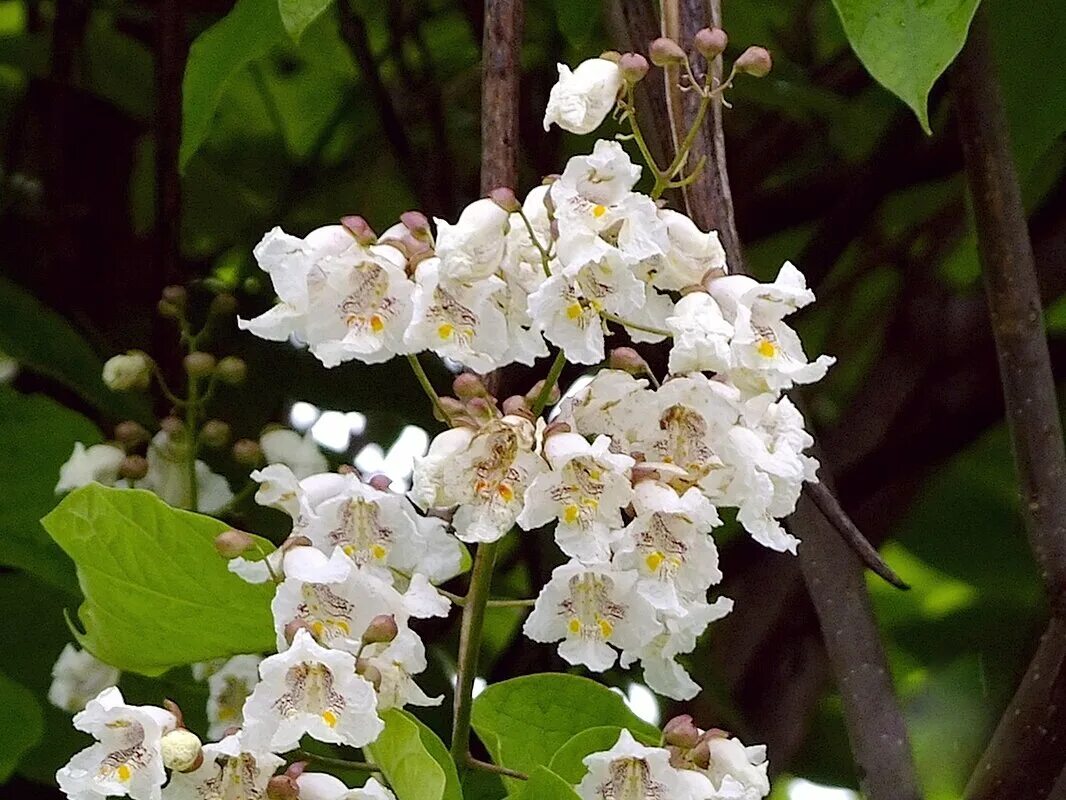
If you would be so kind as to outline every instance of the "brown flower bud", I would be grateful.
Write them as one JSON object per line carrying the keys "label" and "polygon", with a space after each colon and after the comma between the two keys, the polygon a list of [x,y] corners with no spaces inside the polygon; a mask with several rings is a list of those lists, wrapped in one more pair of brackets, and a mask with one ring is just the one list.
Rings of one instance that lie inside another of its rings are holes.
{"label": "brown flower bud", "polygon": [[772,58],[770,52],[762,47],[752,46],[747,48],[735,62],[733,66],[736,72],[751,75],[758,78],[765,77],[772,70]]}
{"label": "brown flower bud", "polygon": [[377,473],[372,475],[367,482],[372,488],[385,492],[391,491],[391,486],[392,480],[386,475],[382,473]]}
{"label": "brown flower bud", "polygon": [[724,30],[717,28],[704,28],[698,31],[693,39],[696,50],[707,59],[710,60],[715,58],[725,51],[728,44],[728,37]]}
{"label": "brown flower bud", "polygon": [[377,236],[373,230],[363,217],[356,215],[349,215],[341,218],[340,223],[356,240],[360,244],[364,246],[369,246],[377,243]]}
{"label": "brown flower bud", "polygon": [[517,199],[514,191],[507,187],[499,187],[488,192],[488,197],[501,208],[508,213],[516,213],[522,208]]}
{"label": "brown flower bud", "polygon": [[117,442],[127,449],[136,447],[148,441],[150,437],[147,430],[141,425],[135,421],[127,420],[116,425],[114,432],[114,437]]}
{"label": "brown flower bud", "polygon": [[663,739],[667,744],[688,749],[696,746],[700,739],[701,734],[698,728],[694,723],[691,715],[686,714],[675,717],[668,721],[663,729]]}
{"label": "brown flower bud", "polygon": [[287,643],[292,644],[297,634],[300,630],[305,630],[313,634],[311,627],[307,621],[302,619],[296,619],[287,623],[284,627],[283,634]]}
{"label": "brown flower bud", "polygon": [[531,416],[531,410],[526,400],[526,398],[520,395],[513,395],[504,399],[502,403],[502,411],[504,415],[508,415]]}
{"label": "brown flower bud", "polygon": [[647,74],[650,68],[648,61],[643,55],[636,53],[624,53],[619,60],[619,67],[623,78],[627,83],[634,84],[643,79]]}
{"label": "brown flower bud", "polygon": [[214,541],[215,550],[225,559],[231,559],[242,555],[255,547],[255,540],[249,533],[235,529],[229,529],[217,535]]}
{"label": "brown flower bud", "polygon": [[633,375],[640,375],[650,371],[649,366],[646,361],[635,349],[628,347],[618,347],[609,352],[608,365],[610,369],[625,371]]}
{"label": "brown flower bud", "polygon": [[486,388],[480,377],[474,373],[470,372],[463,372],[455,377],[452,388],[455,396],[461,400],[470,400],[477,397],[486,398],[489,396]]}
{"label": "brown flower bud", "polygon": [[[465,411],[465,407],[463,403],[455,398],[445,396],[440,398],[440,405],[450,418],[454,420],[459,416],[463,415]],[[441,421],[445,421],[440,416],[434,407],[434,417]]]}
{"label": "brown flower bud", "polygon": [[214,356],[209,353],[201,351],[194,351],[185,356],[183,364],[188,375],[192,378],[205,378],[210,376],[213,372],[216,366],[216,360]]}
{"label": "brown flower bud", "polygon": [[232,454],[235,461],[242,466],[254,467],[260,465],[263,459],[263,454],[260,445],[255,441],[247,438],[237,440],[232,447]]}
{"label": "brown flower bud", "polygon": [[127,480],[139,480],[145,477],[148,471],[148,463],[146,458],[140,455],[133,454],[125,457],[121,463],[119,469],[119,476]]}
{"label": "brown flower bud", "polygon": [[230,426],[222,420],[212,419],[205,422],[201,429],[200,436],[201,441],[209,447],[218,448],[224,447],[228,442],[230,438],[231,432]]}
{"label": "brown flower bud", "polygon": [[361,644],[388,643],[394,640],[398,634],[398,628],[394,615],[380,614],[373,618],[361,637]]}
{"label": "brown flower bud", "polygon": [[179,418],[173,415],[169,415],[160,421],[160,426],[163,431],[169,435],[172,439],[180,435],[184,432],[184,422]]}
{"label": "brown flower bud", "polygon": [[687,57],[683,49],[672,39],[665,37],[660,37],[651,42],[649,49],[650,61],[657,66],[662,67],[669,65],[681,64],[685,62]]}
{"label": "brown flower bud", "polygon": [[184,314],[187,303],[187,291],[183,286],[173,285],[164,288],[158,304],[158,310],[162,317],[178,319]]}
{"label": "brown flower bud", "polygon": [[209,312],[212,316],[223,317],[233,316],[237,312],[238,306],[236,298],[228,292],[224,292],[216,295],[212,300],[209,308]]}
{"label": "brown flower bud", "polygon": [[235,356],[226,356],[218,362],[216,372],[219,380],[229,385],[240,385],[246,379],[247,373],[247,363],[242,359]]}
{"label": "brown flower bud", "polygon": [[[531,408],[539,396],[545,384],[543,379],[536,382],[532,388],[523,396]],[[560,401],[561,393],[557,383],[552,387],[547,401],[547,405],[554,405]]]}
{"label": "brown flower bud", "polygon": [[266,793],[268,800],[299,800],[299,789],[296,779],[286,774],[272,776],[267,783]]}
{"label": "brown flower bud", "polygon": [[616,63],[618,63],[622,55],[622,54],[614,50],[609,50],[601,53],[598,58]]}
{"label": "brown flower bud", "polygon": [[356,673],[361,676],[373,685],[376,691],[380,689],[383,677],[379,669],[369,662],[369,660],[359,657],[356,661]]}
{"label": "brown flower bud", "polygon": [[430,242],[432,237],[429,220],[424,214],[418,211],[407,211],[400,215],[401,221],[410,232],[416,241],[424,243]]}

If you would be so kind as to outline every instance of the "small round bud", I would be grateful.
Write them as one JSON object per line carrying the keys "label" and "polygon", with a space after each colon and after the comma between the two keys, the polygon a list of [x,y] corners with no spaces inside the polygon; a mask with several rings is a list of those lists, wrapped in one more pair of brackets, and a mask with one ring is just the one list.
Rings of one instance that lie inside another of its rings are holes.
{"label": "small round bud", "polygon": [[651,62],[657,66],[662,67],[669,65],[676,65],[684,63],[687,57],[683,49],[672,39],[665,37],[661,37],[654,40],[649,47],[649,54]]}
{"label": "small round bud", "polygon": [[148,356],[141,351],[132,350],[124,354],[116,355],[107,360],[103,368],[102,379],[106,386],[114,391],[121,391],[144,390],[149,386],[151,378],[152,364]]}
{"label": "small round bud", "polygon": [[453,391],[456,397],[462,400],[469,400],[480,397],[484,398],[489,396],[487,390],[479,376],[474,373],[469,372],[465,372],[458,375],[453,381]]}
{"label": "small round bud", "polygon": [[748,74],[758,78],[765,77],[772,70],[772,58],[770,52],[763,47],[751,46],[746,49],[734,63],[733,67],[739,73]]}
{"label": "small round bud", "polygon": [[249,533],[235,529],[229,529],[217,535],[214,540],[214,546],[219,555],[226,559],[237,558],[255,547],[255,540]]}
{"label": "small round bud", "polygon": [[363,217],[356,215],[349,215],[341,218],[340,223],[356,240],[360,244],[364,246],[370,246],[377,243],[377,235]]}
{"label": "small round bud", "polygon": [[394,640],[398,634],[398,627],[394,616],[389,614],[380,614],[373,618],[360,639],[363,644],[388,643]]}
{"label": "small round bud", "polygon": [[709,60],[715,58],[724,52],[728,44],[728,35],[720,28],[703,28],[697,32],[694,38],[694,45],[698,52]]}
{"label": "small round bud", "polygon": [[614,50],[609,50],[601,53],[598,58],[612,62],[617,64],[623,55],[619,52]]}
{"label": "small round bud", "polygon": [[382,473],[376,473],[370,477],[367,483],[376,490],[386,492],[391,491],[391,486],[392,480],[386,475]]}
{"label": "small round bud", "polygon": [[495,405],[486,398],[480,397],[476,397],[466,402],[465,407],[467,413],[475,419],[485,421],[495,419],[498,415]]}
{"label": "small round bud", "polygon": [[[545,384],[544,380],[540,380],[523,396],[531,408],[539,396]],[[561,398],[561,393],[557,383],[552,388],[549,394],[547,405],[555,405]]]}
{"label": "small round bud", "polygon": [[135,421],[127,420],[116,425],[114,432],[114,436],[115,440],[126,448],[131,448],[136,447],[148,441],[150,437],[147,430],[141,425]]}
{"label": "small round bud", "polygon": [[488,192],[488,197],[501,208],[508,213],[515,213],[521,210],[521,204],[519,203],[513,190],[507,187],[499,187]]}
{"label": "small round bud", "polygon": [[289,622],[284,626],[283,633],[286,642],[291,645],[297,634],[300,630],[305,630],[313,634],[310,624],[306,620],[300,619],[296,619]]}
{"label": "small round bud", "polygon": [[179,418],[173,415],[169,415],[160,421],[160,428],[172,439],[181,435],[184,431],[184,422]]}
{"label": "small round bud", "polygon": [[372,664],[367,659],[361,658],[356,659],[356,673],[361,676],[373,685],[376,691],[380,689],[383,677],[379,669]]}
{"label": "small round bud", "polygon": [[127,480],[139,480],[144,478],[148,471],[148,463],[146,458],[142,456],[134,454],[135,455],[127,455],[120,464],[119,471],[120,477]]}
{"label": "small round bud", "polygon": [[710,748],[707,740],[703,739],[694,747],[686,753],[687,760],[698,769],[708,769],[710,762]]}
{"label": "small round bud", "polygon": [[263,455],[260,445],[256,441],[245,438],[236,441],[233,446],[232,450],[232,454],[235,461],[242,466],[255,467],[262,463]]}
{"label": "small round bud", "polygon": [[336,472],[341,475],[354,475],[358,476],[358,470],[353,465],[347,464],[341,464],[337,466]]}
{"label": "small round bud", "polygon": [[201,429],[200,436],[201,441],[209,447],[218,448],[224,447],[228,442],[230,438],[231,432],[230,426],[222,420],[212,419],[205,422]]}
{"label": "small round bud", "polygon": [[531,412],[529,405],[524,397],[520,395],[513,395],[504,399],[501,406],[504,415],[510,415],[529,416]]}
{"label": "small round bud", "polygon": [[643,79],[647,74],[650,68],[648,61],[643,55],[635,53],[627,53],[622,55],[619,61],[619,67],[623,78],[627,83],[634,84]]}
{"label": "small round bud", "polygon": [[157,307],[160,315],[166,318],[178,319],[184,315],[185,310],[187,303],[187,293],[184,287],[176,285],[172,285],[164,288]]}
{"label": "small round bud", "polygon": [[266,790],[266,795],[269,800],[299,800],[299,790],[296,779],[286,774],[281,775],[275,775],[268,780]]}
{"label": "small round bud", "polygon": [[246,363],[243,359],[233,356],[227,356],[219,361],[216,369],[219,380],[229,385],[239,385],[245,381],[247,374],[247,367]]}
{"label": "small round bud", "polygon": [[209,312],[212,316],[223,317],[228,317],[236,314],[238,307],[237,300],[232,294],[226,293],[220,293],[213,298],[209,308]]}
{"label": "small round bud", "polygon": [[[461,401],[451,397],[444,396],[440,398],[440,405],[450,418],[454,419],[459,416],[465,413],[465,406]],[[436,409],[434,409],[434,417],[440,419]],[[444,421],[442,418],[440,421]]]}
{"label": "small round bud", "polygon": [[431,231],[429,221],[425,215],[418,211],[408,211],[401,214],[401,221],[417,242],[427,243],[431,241]]}
{"label": "small round bud", "polygon": [[201,351],[194,351],[185,356],[183,364],[188,375],[192,378],[205,378],[210,376],[216,367],[216,360],[214,356],[209,353]]}
{"label": "small round bud", "polygon": [[301,534],[297,534],[295,535],[291,535],[285,539],[279,549],[285,552],[297,547],[311,547],[313,544],[309,537]]}
{"label": "small round bud", "polygon": [[684,748],[693,748],[700,740],[701,734],[690,715],[684,714],[670,719],[663,728],[663,738],[665,743]]}
{"label": "small round bud", "polygon": [[166,767],[177,772],[189,772],[199,767],[203,763],[202,746],[198,737],[190,731],[184,728],[179,728],[165,734],[160,741],[160,748],[163,762]]}

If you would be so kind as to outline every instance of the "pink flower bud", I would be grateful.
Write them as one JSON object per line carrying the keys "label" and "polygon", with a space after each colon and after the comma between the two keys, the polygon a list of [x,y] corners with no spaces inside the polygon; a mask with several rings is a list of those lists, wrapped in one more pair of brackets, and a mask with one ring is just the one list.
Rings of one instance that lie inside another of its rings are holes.
{"label": "pink flower bud", "polygon": [[767,49],[756,46],[751,46],[746,49],[734,63],[734,69],[739,73],[748,74],[758,78],[765,77],[772,70],[772,58],[770,53]]}
{"label": "pink flower bud", "polygon": [[635,349],[628,347],[619,347],[610,351],[608,361],[609,368],[624,371],[634,375],[641,375],[651,370],[646,361]]}
{"label": "pink flower bud", "polygon": [[214,540],[215,549],[223,558],[230,559],[238,557],[247,552],[255,546],[254,538],[248,533],[235,529],[231,529],[221,532]]}
{"label": "pink flower bud", "polygon": [[698,52],[709,60],[715,58],[725,51],[728,44],[728,35],[720,28],[703,28],[697,32],[694,38],[694,44]]}
{"label": "pink flower bud", "polygon": [[635,84],[644,78],[650,69],[648,61],[643,55],[636,53],[627,53],[622,55],[619,61],[619,67],[624,80],[628,83]]}
{"label": "pink flower bud", "polygon": [[506,187],[499,187],[489,192],[488,197],[501,208],[508,213],[515,213],[522,209],[513,190]]}
{"label": "pink flower bud", "polygon": [[231,294],[226,292],[218,294],[213,298],[209,308],[209,312],[212,316],[221,317],[227,317],[236,314],[238,307],[237,299]]}
{"label": "pink flower bud", "polygon": [[429,221],[425,215],[418,211],[408,211],[401,214],[401,221],[411,234],[417,241],[425,243],[431,241],[431,233]]}
{"label": "pink flower bud", "polygon": [[370,477],[370,478],[367,482],[372,488],[386,492],[391,490],[391,478],[381,473],[376,473]]}
{"label": "pink flower bud", "polygon": [[267,783],[266,792],[268,800],[298,800],[299,796],[299,789],[295,779],[286,774],[272,776]]}
{"label": "pink flower bud", "polygon": [[216,366],[216,360],[214,356],[209,353],[201,351],[195,351],[185,356],[183,363],[186,371],[191,378],[205,378],[210,376],[213,372]]}
{"label": "pink flower bud", "polygon": [[[536,382],[532,388],[524,395],[526,401],[531,407],[536,402],[545,384],[543,379]],[[551,405],[558,403],[561,398],[561,393],[557,384],[552,387],[546,404]]]}
{"label": "pink flower bud", "polygon": [[295,637],[300,630],[305,630],[312,634],[310,625],[303,619],[289,621],[284,627],[283,632],[286,641],[290,644],[294,641]]}
{"label": "pink flower bud", "polygon": [[365,219],[357,215],[349,215],[341,218],[340,223],[356,240],[360,244],[364,246],[369,246],[377,243],[377,236]]}
{"label": "pink flower bud", "polygon": [[398,627],[394,615],[382,614],[373,618],[361,638],[362,644],[388,643],[394,640],[398,634]]}
{"label": "pink flower bud", "polygon": [[127,420],[116,425],[114,432],[114,437],[117,442],[126,448],[136,447],[148,441],[149,435],[147,431],[143,426],[136,422],[131,420]]}
{"label": "pink flower bud", "polygon": [[687,57],[683,49],[672,39],[665,37],[661,37],[654,40],[649,47],[649,54],[651,62],[657,66],[662,67],[669,65],[680,64],[684,63]]}
{"label": "pink flower bud", "polygon": [[232,454],[235,461],[242,466],[256,467],[263,461],[263,454],[260,446],[256,441],[246,438],[237,440],[234,444],[232,450]]}
{"label": "pink flower bud", "polygon": [[139,455],[133,454],[125,457],[121,463],[119,469],[119,476],[127,480],[140,480],[146,476],[148,469],[148,464],[147,459]]}
{"label": "pink flower bud", "polygon": [[508,415],[531,416],[531,411],[525,397],[518,395],[513,395],[504,399],[502,406],[502,411],[504,415]]}
{"label": "pink flower bud", "polygon": [[486,398],[489,396],[486,388],[480,377],[474,373],[468,372],[463,372],[457,376],[453,381],[453,391],[456,397],[462,400],[470,400],[477,397]]}
{"label": "pink flower bud", "polygon": [[664,741],[668,744],[683,748],[694,748],[700,740],[700,732],[690,715],[685,714],[673,718],[667,722],[663,729]]}
{"label": "pink flower bud", "polygon": [[230,426],[222,420],[213,419],[205,422],[201,429],[200,436],[202,442],[209,447],[217,448],[224,447],[227,443],[231,434]]}
{"label": "pink flower bud", "polygon": [[375,690],[379,690],[382,682],[382,675],[379,669],[371,664],[367,659],[359,658],[356,661],[356,673],[361,676],[373,685]]}

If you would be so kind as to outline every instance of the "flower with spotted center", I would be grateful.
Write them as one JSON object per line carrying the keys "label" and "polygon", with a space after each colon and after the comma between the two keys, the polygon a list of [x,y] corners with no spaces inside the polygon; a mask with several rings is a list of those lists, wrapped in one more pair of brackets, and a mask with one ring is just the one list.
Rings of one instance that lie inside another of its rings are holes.
{"label": "flower with spotted center", "polygon": [[209,693],[207,705],[207,714],[209,723],[208,736],[212,738],[220,738],[228,728],[241,725],[243,721],[242,711],[244,703],[258,681],[258,666],[261,660],[259,655],[237,655],[230,659],[207,678]]}
{"label": "flower with spotted center", "polygon": [[694,771],[677,769],[669,763],[670,755],[666,749],[646,747],[638,743],[627,730],[623,729],[616,744],[609,750],[591,754],[582,760],[588,771],[576,789],[582,800],[706,800],[713,796],[714,788],[707,777]]}
{"label": "flower with spotted center", "polygon": [[203,745],[203,762],[198,768],[186,773],[174,772],[163,793],[163,800],[264,800],[267,796],[267,783],[279,767],[284,764],[284,760],[268,751],[247,749],[240,734],[225,737],[220,742]]}

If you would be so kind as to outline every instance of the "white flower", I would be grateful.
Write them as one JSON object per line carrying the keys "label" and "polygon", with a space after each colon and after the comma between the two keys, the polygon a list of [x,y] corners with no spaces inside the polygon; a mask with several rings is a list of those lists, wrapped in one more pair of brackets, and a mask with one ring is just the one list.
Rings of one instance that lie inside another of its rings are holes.
{"label": "white flower", "polygon": [[415,465],[412,498],[425,508],[458,506],[452,521],[456,536],[466,542],[486,542],[498,540],[512,527],[522,508],[523,497],[530,482],[545,468],[542,460],[533,453],[534,427],[528,420],[514,415],[489,422],[478,431],[459,434],[455,431],[444,432],[435,439],[426,457]]}
{"label": "white flower", "polygon": [[[147,452],[148,471],[145,477],[135,483],[135,487],[152,491],[167,503],[178,508],[186,507],[189,499],[189,477],[184,443],[174,441],[165,431],[160,431],[153,437]],[[225,478],[211,470],[205,462],[197,459],[195,467],[198,494],[197,511],[208,514],[217,512],[233,499],[233,494]]]}
{"label": "white flower", "polygon": [[213,739],[219,739],[230,727],[240,727],[243,723],[243,705],[258,681],[258,667],[262,657],[253,654],[237,655],[226,661],[222,666],[207,677],[209,692],[206,709],[209,725],[208,736]]}
{"label": "white flower", "polygon": [[336,777],[325,773],[303,772],[296,779],[300,800],[395,800],[395,796],[372,777],[359,789],[350,789]]}
{"label": "white flower", "polygon": [[[558,180],[551,185],[550,194],[556,209],[556,215],[572,219],[583,212],[595,218],[603,217],[609,207],[620,204],[632,194],[633,187],[639,179],[642,169],[633,163],[629,156],[617,141],[597,140],[590,155],[571,157]],[[597,210],[596,206],[603,206],[602,210]]]}
{"label": "white flower", "polygon": [[730,319],[734,318],[737,306],[745,306],[750,312],[754,324],[761,325],[779,321],[796,310],[814,302],[814,293],[807,288],[804,276],[791,262],[785,262],[773,284],[761,284],[748,276],[730,275],[716,278],[708,283],[708,290]]}
{"label": "white flower", "polygon": [[633,571],[616,571],[605,565],[584,565],[575,560],[555,569],[549,582],[541,591],[523,629],[526,636],[535,641],[548,643],[562,640],[558,652],[569,664],[583,664],[592,671],[603,672],[615,663],[617,655],[610,645],[626,650],[638,650],[652,640],[660,629],[654,610],[634,588],[638,575]]}
{"label": "white flower", "polygon": [[714,736],[706,739],[710,754],[710,764],[703,772],[715,786],[714,800],[760,800],[768,795],[771,787],[767,774],[769,764],[766,758],[766,747],[762,745],[746,747],[739,739]]}
{"label": "white flower", "polygon": [[630,456],[610,452],[611,440],[606,436],[600,436],[591,444],[581,435],[574,433],[557,433],[547,438],[543,450],[552,470],[535,477],[525,494],[525,505],[516,522],[528,531],[558,519],[554,538],[565,555],[588,562],[610,560],[610,543],[616,539],[622,523],[620,510],[628,505],[633,495],[627,472],[634,462]]}
{"label": "white flower", "polygon": [[659,209],[659,217],[666,225],[669,243],[666,253],[654,262],[654,275],[649,276],[652,283],[659,288],[669,290],[680,290],[690,286],[701,285],[705,275],[709,272],[726,271],[726,255],[716,231],[702,232],[692,220],[683,214],[669,209]]}
{"label": "white flower", "polygon": [[607,435],[614,441],[616,446],[623,451],[628,451],[630,443],[643,437],[648,423],[646,409],[648,402],[654,402],[654,393],[646,389],[648,381],[619,370],[604,369],[599,371],[587,386],[563,402],[560,412],[560,420],[570,424],[572,430],[586,436]]}
{"label": "white flower", "polygon": [[268,781],[284,763],[283,759],[266,750],[249,748],[244,744],[240,735],[230,735],[218,742],[203,745],[203,761],[200,767],[188,773],[175,772],[163,792],[163,800],[265,800]]}
{"label": "white flower", "polygon": [[74,728],[94,736],[98,742],[76,754],[56,775],[61,790],[72,800],[95,800],[110,796],[128,796],[136,800],[159,800],[166,777],[160,749],[162,735],[177,726],[174,716],[162,708],[126,705],[118,688],[109,687],[88,703],[73,719]]}
{"label": "white flower", "polygon": [[495,275],[500,269],[504,257],[510,214],[490,198],[482,198],[464,208],[456,223],[452,225],[441,219],[435,219],[437,227],[435,250],[440,260],[439,272],[443,281],[469,283]]}
{"label": "white flower", "polygon": [[111,389],[115,391],[124,391],[148,388],[151,376],[151,365],[144,353],[137,351],[130,352],[113,356],[104,364],[102,375],[103,382]]}
{"label": "white flower", "polygon": [[730,340],[733,334],[733,326],[725,320],[715,300],[707,293],[695,292],[685,296],[675,305],[673,315],[665,320],[666,326],[674,335],[669,356],[669,369],[671,373],[679,373],[709,371],[720,372],[728,369],[731,365]]}
{"label": "white flower", "polygon": [[534,292],[528,296],[528,313],[548,340],[563,350],[571,363],[596,364],[604,361],[604,336],[603,323],[598,312],[582,295],[575,281],[562,274],[555,274],[550,277]]}
{"label": "white flower", "polygon": [[507,286],[502,279],[493,275],[472,284],[453,283],[445,280],[440,273],[440,259],[429,258],[419,264],[416,273],[416,287],[413,298],[414,310],[411,323],[405,334],[405,344],[412,351],[431,350],[441,356],[450,358],[477,372],[486,373],[500,366],[508,345],[506,320],[494,296]]}
{"label": "white flower", "polygon": [[559,79],[551,89],[544,117],[544,131],[548,130],[553,122],[563,129],[576,134],[586,134],[596,129],[613,109],[622,84],[622,75],[616,62],[601,58],[593,58],[582,62],[572,72],[566,64],[557,64]]}
{"label": "white flower", "polygon": [[747,306],[737,305],[734,325],[735,330],[731,343],[733,366],[725,376],[749,395],[787,390],[796,384],[807,384],[819,381],[835,361],[832,356],[821,355],[813,362],[808,362],[799,337],[784,321],[771,321],[755,325]]}
{"label": "white flower", "polygon": [[666,749],[645,747],[636,742],[628,730],[623,729],[617,742],[610,750],[589,755],[582,760],[588,771],[577,788],[577,794],[584,800],[603,800],[607,798],[623,800],[708,800],[713,790],[709,778],[694,771],[674,768],[670,763],[670,754]]}
{"label": "white flower", "polygon": [[108,486],[114,485],[119,477],[119,469],[125,457],[124,451],[117,447],[105,444],[97,444],[87,448],[79,442],[74,445],[73,453],[60,468],[59,480],[55,488],[57,495],[95,482]]}
{"label": "white flower", "polygon": [[325,473],[328,469],[328,463],[310,432],[302,436],[295,431],[283,428],[268,431],[260,436],[259,443],[268,464],[280,463],[290,468],[297,479],[302,479],[317,473]]}
{"label": "white flower", "polygon": [[121,674],[119,670],[99,660],[87,650],[80,650],[69,642],[63,649],[53,667],[51,674],[53,679],[48,691],[48,699],[55,706],[70,713],[81,711],[89,701],[96,697],[105,689],[116,684]]}
{"label": "white flower", "polygon": [[709,530],[721,523],[716,509],[696,487],[690,488],[680,497],[668,486],[649,480],[638,482],[633,493],[633,504],[636,516],[621,532],[614,563],[619,569],[634,569],[641,575],[636,588],[658,609],[679,614],[683,613],[683,599],[703,595],[710,586],[720,581],[722,576],[718,566],[718,552]]}
{"label": "white flower", "polygon": [[423,642],[414,631],[406,627],[401,627],[395,639],[387,643],[376,643],[365,646],[360,654],[360,661],[377,670],[381,678],[377,689],[379,710],[408,705],[423,706],[438,706],[443,700],[443,695],[429,698],[415,682],[412,676],[426,670],[427,664]]}
{"label": "white flower", "polygon": [[244,706],[245,733],[250,746],[280,752],[294,748],[305,733],[321,741],[361,747],[374,741],[385,726],[376,713],[376,696],[372,685],[355,672],[355,658],[350,653],[320,647],[307,630],[298,630],[291,647],[283,652],[266,658],[260,665],[260,681]]}
{"label": "white flower", "polygon": [[255,495],[255,499],[258,504],[284,511],[293,519],[296,527],[302,527],[305,523],[305,518],[312,508],[325,499],[342,491],[346,483],[345,475],[337,473],[322,473],[309,476],[299,481],[290,467],[283,464],[270,464],[262,469],[254,471],[250,474],[251,479],[257,481],[260,485]]}

